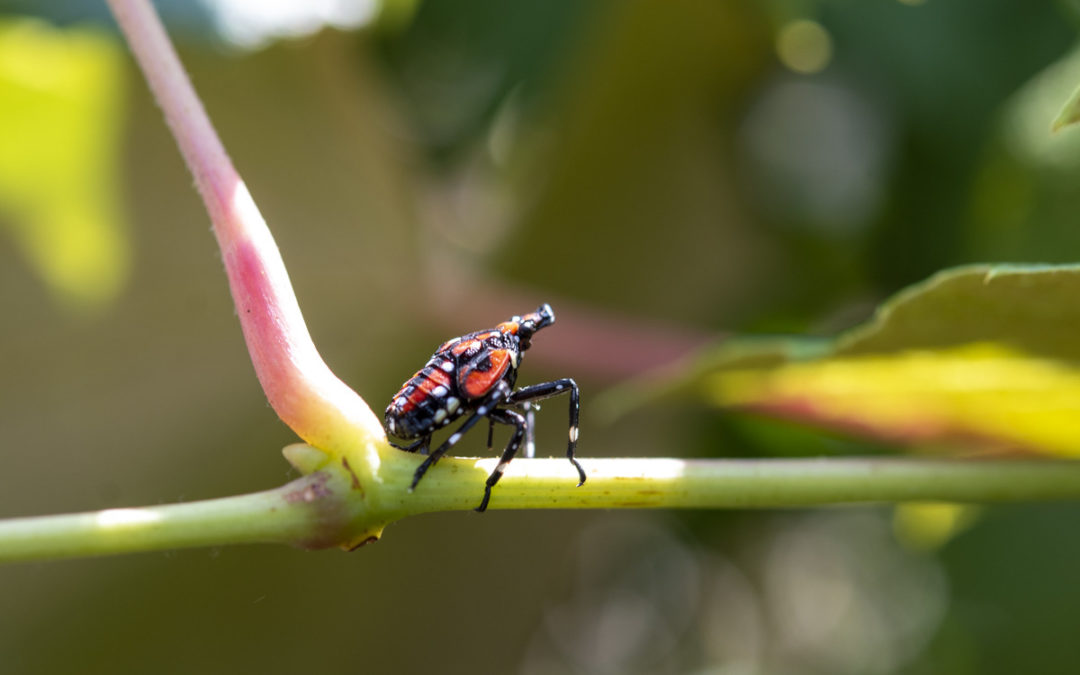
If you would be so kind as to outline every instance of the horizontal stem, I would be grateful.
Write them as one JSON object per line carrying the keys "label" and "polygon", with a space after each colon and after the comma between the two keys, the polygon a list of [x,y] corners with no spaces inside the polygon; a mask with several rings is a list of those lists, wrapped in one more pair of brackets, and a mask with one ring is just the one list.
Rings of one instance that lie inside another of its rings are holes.
{"label": "horizontal stem", "polygon": [[[924,501],[991,503],[1080,499],[1080,462],[1053,460],[962,460],[910,458],[759,460],[583,459],[588,482],[577,488],[575,469],[564,459],[516,459],[494,490],[489,509],[734,508],[812,507],[831,504]],[[386,523],[408,515],[437,511],[472,509],[479,504],[485,479],[497,459],[446,458],[430,471],[413,493],[407,489],[420,457],[394,452],[379,468],[376,479],[362,485],[349,463],[333,464],[275,490],[206,501],[75,514],[0,520],[0,562],[110,554],[244,543],[284,543],[309,549],[340,545],[350,548],[377,537]]]}
{"label": "horizontal stem", "polygon": [[[588,478],[584,486],[576,487],[576,472],[565,459],[515,459],[494,491],[489,509],[582,508],[755,508],[804,507],[830,504],[917,501],[941,501],[991,503],[1080,499],[1080,462],[1064,460],[991,460],[900,458],[704,460],[650,459],[582,459]],[[400,505],[410,511],[473,507],[482,493],[482,482],[476,482],[463,502],[460,481],[452,473],[469,467],[480,477],[495,467],[496,459],[467,460],[455,459],[462,467],[438,465]],[[409,507],[408,498],[419,500]]]}
{"label": "horizontal stem", "polygon": [[66,558],[182,548],[247,543],[280,543],[315,547],[335,544],[338,532],[347,518],[340,507],[326,497],[338,489],[334,475],[318,472],[272,490],[244,495],[185,503],[0,520],[0,562]]}

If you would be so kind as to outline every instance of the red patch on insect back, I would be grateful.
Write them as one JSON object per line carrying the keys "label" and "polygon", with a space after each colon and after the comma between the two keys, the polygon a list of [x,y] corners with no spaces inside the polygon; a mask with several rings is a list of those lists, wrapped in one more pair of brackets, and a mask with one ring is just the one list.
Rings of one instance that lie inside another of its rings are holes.
{"label": "red patch on insect back", "polygon": [[449,388],[451,384],[451,380],[448,374],[439,369],[433,369],[427,376],[429,380],[434,382],[437,385],[441,385]]}
{"label": "red patch on insect back", "polygon": [[403,410],[408,411],[414,406],[418,405],[428,397],[428,392],[424,390],[422,386],[417,386],[407,397],[407,403]]}
{"label": "red patch on insect back", "polygon": [[512,321],[508,322],[504,322],[499,324],[496,328],[504,334],[512,334],[517,335],[520,325],[519,323]]}
{"label": "red patch on insect back", "polygon": [[453,347],[452,353],[459,356],[471,349],[477,347],[478,343],[474,340],[466,340],[468,341],[463,341]]}
{"label": "red patch on insect back", "polygon": [[422,391],[429,396],[437,387],[441,386],[445,387],[450,383],[445,374],[440,371],[436,371],[431,373],[419,381],[418,385],[418,389]]}
{"label": "red patch on insect back", "polygon": [[471,399],[479,398],[487,394],[505,374],[510,366],[511,360],[510,351],[503,349],[497,349],[489,352],[491,367],[484,371],[479,370],[473,362],[469,364],[461,370],[459,378],[459,387],[464,394]]}

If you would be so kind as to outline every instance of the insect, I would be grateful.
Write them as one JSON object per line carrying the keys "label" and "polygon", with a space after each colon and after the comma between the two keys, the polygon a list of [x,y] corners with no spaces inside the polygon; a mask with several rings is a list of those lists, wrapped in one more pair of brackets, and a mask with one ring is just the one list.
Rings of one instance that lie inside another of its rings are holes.
{"label": "insect", "polygon": [[566,393],[570,394],[567,457],[578,472],[580,487],[586,480],[585,472],[574,456],[578,438],[579,390],[574,379],[566,378],[513,390],[523,352],[530,347],[533,334],[555,322],[555,316],[551,307],[545,303],[534,312],[514,317],[490,329],[470,333],[443,343],[423,368],[405,383],[391,401],[385,412],[384,425],[389,435],[404,440],[418,439],[409,445],[391,444],[400,449],[427,454],[433,432],[468,414],[466,421],[443,443],[428,455],[416,470],[410,488],[411,492],[431,467],[460,440],[463,435],[485,417],[489,422],[488,445],[490,451],[495,423],[513,426],[515,430],[496,467],[486,481],[483,498],[476,510],[482,512],[487,508],[493,487],[517,452],[530,429],[526,417],[513,408],[523,409],[531,403]]}

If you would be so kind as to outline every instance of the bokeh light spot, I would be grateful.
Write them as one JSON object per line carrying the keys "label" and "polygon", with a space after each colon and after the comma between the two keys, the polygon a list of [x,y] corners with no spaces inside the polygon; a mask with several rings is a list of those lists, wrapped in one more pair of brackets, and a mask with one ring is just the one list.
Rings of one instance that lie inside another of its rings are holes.
{"label": "bokeh light spot", "polygon": [[819,23],[810,20],[800,19],[788,23],[781,28],[776,38],[776,48],[778,56],[783,64],[792,71],[805,74],[819,73],[827,67],[832,57],[832,40],[828,33]]}

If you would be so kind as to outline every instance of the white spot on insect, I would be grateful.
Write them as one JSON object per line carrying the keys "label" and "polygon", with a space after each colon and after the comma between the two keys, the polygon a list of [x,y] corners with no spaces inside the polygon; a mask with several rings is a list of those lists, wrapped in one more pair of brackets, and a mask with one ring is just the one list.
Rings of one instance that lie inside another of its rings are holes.
{"label": "white spot on insect", "polygon": [[488,410],[489,409],[485,406],[479,406],[481,407],[477,408],[476,413],[479,416],[483,416],[487,414]]}
{"label": "white spot on insect", "polygon": [[519,360],[519,353],[515,350],[510,350],[510,356],[511,364],[514,369],[518,368]]}
{"label": "white spot on insect", "polygon": [[389,418],[387,425],[391,433],[396,433],[396,424],[395,420],[391,418],[390,420]]}
{"label": "white spot on insect", "polygon": [[394,406],[401,408],[405,407],[407,400],[405,397],[400,397],[394,400]]}
{"label": "white spot on insect", "polygon": [[449,414],[452,414],[456,412],[460,404],[460,400],[455,397],[451,397],[446,400],[446,408]]}
{"label": "white spot on insect", "polygon": [[501,462],[496,466],[495,471],[496,472],[500,474],[504,473],[505,470],[508,464],[508,462]]}
{"label": "white spot on insect", "polygon": [[578,438],[578,426],[571,426],[569,430],[569,438],[570,442],[577,442]]}
{"label": "white spot on insect", "polygon": [[440,398],[446,396],[449,392],[447,388],[443,385],[439,385],[431,391],[432,395]]}
{"label": "white spot on insect", "polygon": [[450,436],[448,440],[448,444],[452,445],[458,442],[461,437],[461,433],[455,433]]}
{"label": "white spot on insect", "polygon": [[454,364],[450,361],[443,361],[439,366],[440,369],[447,373],[451,373],[454,369]]}
{"label": "white spot on insect", "polygon": [[561,391],[564,387],[564,385],[560,383],[561,384],[557,384],[555,388],[557,391]]}
{"label": "white spot on insect", "polygon": [[440,423],[444,422],[447,417],[447,411],[444,409],[438,409],[434,415],[434,420],[436,423]]}

